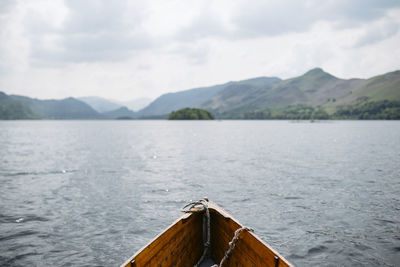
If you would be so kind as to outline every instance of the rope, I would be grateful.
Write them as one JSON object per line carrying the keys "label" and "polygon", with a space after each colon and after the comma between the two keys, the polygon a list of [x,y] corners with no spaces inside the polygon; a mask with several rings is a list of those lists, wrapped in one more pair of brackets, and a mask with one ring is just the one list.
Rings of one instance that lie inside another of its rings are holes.
{"label": "rope", "polygon": [[204,246],[203,253],[199,260],[194,266],[194,267],[198,267],[203,260],[204,260],[208,253],[208,251],[210,244],[210,215],[208,207],[208,203],[206,199],[205,199],[197,201],[188,204],[182,208],[182,212],[189,213],[199,213],[205,211],[206,218],[207,222],[207,233],[206,240],[203,245]]}
{"label": "rope", "polygon": [[[208,250],[210,246],[210,215],[208,205],[208,199],[203,199],[195,202],[191,202],[182,208],[182,212],[189,213],[200,213],[205,211],[205,214],[207,222],[207,233],[206,240],[203,245],[204,246],[203,253],[199,260],[193,267],[198,267],[208,254]],[[241,232],[245,230],[251,232],[255,231],[253,229],[246,227],[241,227],[235,231],[234,237],[232,239],[229,243],[229,247],[221,261],[219,265],[215,264],[210,267],[222,267],[223,265],[228,259],[236,245],[237,241],[239,240],[239,236]]]}
{"label": "rope", "polygon": [[233,238],[229,243],[229,247],[221,261],[219,265],[216,264],[210,267],[222,267],[224,264],[228,259],[236,245],[237,241],[239,240],[239,236],[241,232],[245,230],[251,232],[253,232],[253,229],[246,227],[242,227],[236,230]]}

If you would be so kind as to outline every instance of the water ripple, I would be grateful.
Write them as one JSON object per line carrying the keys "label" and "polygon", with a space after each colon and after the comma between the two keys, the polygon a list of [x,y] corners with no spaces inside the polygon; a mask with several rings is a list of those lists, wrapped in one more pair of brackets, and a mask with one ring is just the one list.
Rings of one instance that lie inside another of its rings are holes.
{"label": "water ripple", "polygon": [[106,121],[23,121],[19,122],[1,122],[0,128],[0,266],[118,266],[181,215],[180,208],[190,201],[208,197],[222,206],[243,224],[253,228],[260,237],[298,266],[397,266],[400,259],[399,211],[400,207],[398,165],[400,146],[400,122],[336,122],[316,124],[275,121],[233,121],[196,123],[192,122],[148,121],[115,122]]}

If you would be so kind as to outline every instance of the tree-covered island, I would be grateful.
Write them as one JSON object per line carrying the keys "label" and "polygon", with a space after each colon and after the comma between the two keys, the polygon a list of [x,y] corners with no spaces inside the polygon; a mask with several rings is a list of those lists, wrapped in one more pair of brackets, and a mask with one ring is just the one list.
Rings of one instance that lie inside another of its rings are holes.
{"label": "tree-covered island", "polygon": [[169,120],[213,120],[214,116],[209,112],[203,109],[195,108],[184,108],[177,111],[174,111],[169,114],[168,119]]}

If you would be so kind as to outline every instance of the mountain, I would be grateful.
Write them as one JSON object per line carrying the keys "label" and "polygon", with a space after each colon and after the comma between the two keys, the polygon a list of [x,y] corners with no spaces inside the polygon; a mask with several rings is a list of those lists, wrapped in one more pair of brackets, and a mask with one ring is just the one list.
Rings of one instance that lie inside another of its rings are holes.
{"label": "mountain", "polygon": [[110,100],[103,98],[95,96],[85,96],[87,97],[83,97],[77,98],[80,100],[91,106],[94,109],[100,113],[103,113],[116,110],[124,106],[133,111],[136,111],[142,109],[148,105],[152,100],[151,98],[139,98],[127,101]]}
{"label": "mountain", "polygon": [[179,92],[165,94],[160,96],[146,107],[138,112],[134,112],[126,107],[121,107],[111,101],[95,97],[85,98],[86,101],[91,101],[92,105],[99,104],[97,108],[102,110],[117,106],[112,110],[100,113],[87,104],[75,98],[68,98],[60,100],[40,100],[23,96],[9,95],[0,92],[0,119],[82,119],[127,118],[166,119],[169,113],[188,107],[205,109],[213,113],[217,118],[228,119],[343,119],[400,119],[400,70],[366,79],[342,79],[334,76],[319,68],[315,68],[300,76],[284,80],[274,77],[261,77],[211,86],[192,89]]}
{"label": "mountain", "polygon": [[117,103],[121,105],[121,106],[125,106],[131,110],[134,111],[138,111],[144,108],[153,101],[151,100],[153,99],[149,98],[141,97],[143,98],[139,98],[127,101],[114,101]]}
{"label": "mountain", "polygon": [[345,80],[337,78],[325,72],[320,67],[309,71],[301,76],[262,85],[253,84],[244,82],[241,84],[229,87],[215,95],[215,96],[201,106],[217,113],[242,112],[252,110],[271,108],[296,104],[305,104],[313,106],[324,105],[329,99],[346,97],[350,92],[349,88],[360,86],[359,80]]}
{"label": "mountain", "polygon": [[[397,110],[400,99],[400,71],[391,72],[368,79],[342,79],[335,77],[319,68],[315,68],[298,77],[280,81],[263,87],[249,86],[239,94],[232,88],[226,88],[201,106],[213,112],[220,118],[244,118],[249,113],[259,118],[286,118],[290,119],[301,118],[311,118],[316,115],[320,118],[346,118],[359,119],[366,118],[371,119],[398,118],[400,114]],[[342,116],[336,112],[340,109],[354,111],[350,115]],[[263,115],[253,113],[255,112],[264,112]]]}
{"label": "mountain", "polygon": [[17,119],[33,119],[38,118],[38,116],[34,114],[34,113],[29,106],[24,103],[20,101],[16,100],[2,92],[0,92],[0,119],[10,120]]}
{"label": "mountain", "polygon": [[74,98],[67,98],[59,100],[42,100],[30,98],[25,96],[11,95],[10,98],[29,107],[32,111],[38,118],[45,119],[100,119],[104,117],[96,111],[85,103]]}
{"label": "mountain", "polygon": [[370,101],[391,100],[400,100],[400,70],[391,72],[381,75],[376,76],[369,79],[363,80],[359,80],[359,86],[351,88],[352,90],[350,94],[346,97],[340,100],[338,104],[345,104],[353,102],[359,99],[366,98]]}
{"label": "mountain", "polygon": [[98,112],[102,113],[110,111],[115,110],[123,106],[113,101],[108,100],[100,97],[94,96],[88,96],[86,97],[81,97],[77,99],[81,101],[82,101],[89,105],[90,106]]}
{"label": "mountain", "polygon": [[[172,93],[168,93],[163,95],[158,98],[145,108],[139,111],[138,114],[141,116],[150,116],[166,114],[187,107],[197,108],[202,107],[204,103],[208,101],[214,96],[225,89],[233,85],[238,84],[246,83],[246,80],[239,82],[230,82],[223,84],[208,87],[204,87],[187,90],[179,92]],[[269,84],[281,80],[278,78],[272,78],[263,77],[247,80],[247,83],[254,85],[261,86],[265,84]]]}
{"label": "mountain", "polygon": [[[357,110],[376,115],[363,117],[368,118],[385,118],[386,115],[377,114],[382,111],[386,114],[391,114],[390,118],[397,117],[397,107],[400,100],[400,71],[395,71],[367,79],[344,79],[338,78],[326,72],[320,68],[315,68],[298,77],[282,80],[278,78],[261,77],[237,82],[230,82],[225,84],[188,90],[180,92],[165,94],[159,97],[147,107],[139,112],[141,116],[145,114],[154,116],[161,115],[186,107],[202,108],[210,111],[220,118],[230,119],[235,118],[305,118],[316,115],[320,118],[326,118],[334,116],[338,110]],[[355,117],[345,117],[348,118],[362,118],[352,113]],[[368,111],[369,107],[373,109]],[[343,118],[339,116],[334,118]]]}
{"label": "mountain", "polygon": [[173,93],[169,93],[162,95],[155,100],[146,107],[138,112],[139,116],[145,117],[157,115],[168,114],[173,111],[181,109],[187,107],[198,107],[205,101],[227,86],[229,83],[225,84],[208,87],[197,88]]}
{"label": "mountain", "polygon": [[102,113],[103,116],[110,119],[132,119],[137,117],[136,113],[126,107],[121,107],[115,110]]}
{"label": "mountain", "polygon": [[202,103],[201,107],[204,108],[209,109],[216,113],[222,113],[232,109],[239,110],[245,108],[250,104],[256,102],[262,93],[281,81],[281,79],[274,77],[261,77],[259,78],[255,78],[232,83],[206,101]]}

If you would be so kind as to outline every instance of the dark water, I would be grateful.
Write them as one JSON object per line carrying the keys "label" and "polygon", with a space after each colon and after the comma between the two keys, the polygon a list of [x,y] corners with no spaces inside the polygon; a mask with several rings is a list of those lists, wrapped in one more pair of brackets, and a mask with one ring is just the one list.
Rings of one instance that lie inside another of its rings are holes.
{"label": "dark water", "polygon": [[400,121],[300,123],[281,121],[238,121],[186,122],[154,121],[28,121],[8,122],[0,121],[0,266],[118,266],[179,216],[179,209],[190,200],[196,200],[206,196],[223,207],[242,223],[253,228],[259,236],[297,266],[400,266]]}

